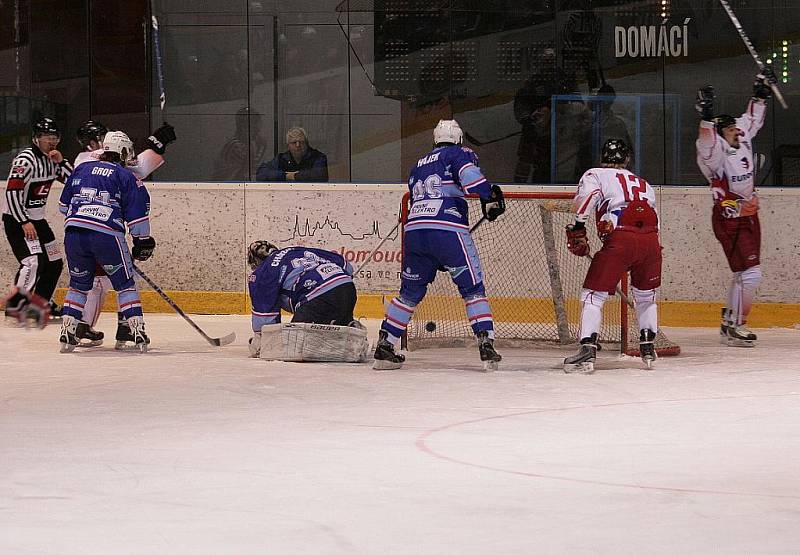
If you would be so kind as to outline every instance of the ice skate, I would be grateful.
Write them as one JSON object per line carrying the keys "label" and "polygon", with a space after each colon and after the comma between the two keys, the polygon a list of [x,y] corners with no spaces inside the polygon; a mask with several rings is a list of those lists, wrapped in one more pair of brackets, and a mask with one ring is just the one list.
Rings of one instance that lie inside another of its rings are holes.
{"label": "ice skate", "polygon": [[87,329],[86,329],[83,337],[79,343],[79,347],[96,347],[102,345],[104,337],[104,332],[96,330],[87,325]]}
{"label": "ice skate", "polygon": [[721,310],[720,338],[721,343],[724,345],[728,345],[728,333],[731,324],[729,320],[728,310],[725,306]]}
{"label": "ice skate", "polygon": [[73,351],[80,344],[80,340],[85,337],[86,332],[89,328],[88,324],[78,321],[73,316],[65,316],[63,318],[61,331],[59,341],[61,345],[60,350],[61,353],[68,353]]}
{"label": "ice skate", "polygon": [[579,352],[575,355],[565,358],[563,368],[565,373],[579,373],[590,374],[594,372],[594,363],[596,359],[596,351],[598,350],[597,335],[598,334],[594,333],[589,337],[581,339]]}
{"label": "ice skate", "polygon": [[754,347],[757,340],[757,335],[743,325],[731,325],[728,329],[727,346],[744,347]]}
{"label": "ice skate", "polygon": [[657,359],[654,343],[656,333],[649,329],[642,329],[640,332],[640,341],[639,345],[640,349],[640,355],[648,370],[652,369],[653,362]]}
{"label": "ice skate", "polygon": [[126,320],[120,315],[118,326],[115,338],[115,350],[128,350],[137,349],[141,352],[147,352],[150,340],[145,331],[145,325],[142,317],[132,317]]}
{"label": "ice skate", "polygon": [[502,360],[502,356],[496,352],[493,343],[493,339],[489,338],[488,332],[482,331],[476,334],[480,354],[480,358],[483,363],[483,369],[487,372],[491,372],[498,369],[498,363]]}
{"label": "ice skate", "polygon": [[374,355],[373,370],[392,370],[401,368],[405,358],[402,354],[395,353],[393,344],[388,339],[388,333],[382,329],[379,333],[379,338]]}

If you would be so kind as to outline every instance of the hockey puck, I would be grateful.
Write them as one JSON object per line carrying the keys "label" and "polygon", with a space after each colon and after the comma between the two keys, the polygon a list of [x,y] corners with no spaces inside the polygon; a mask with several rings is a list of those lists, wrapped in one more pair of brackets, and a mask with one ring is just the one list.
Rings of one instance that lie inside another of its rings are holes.
{"label": "hockey puck", "polygon": [[433,332],[436,330],[436,326],[435,322],[431,321],[428,321],[425,325],[425,330],[428,332]]}

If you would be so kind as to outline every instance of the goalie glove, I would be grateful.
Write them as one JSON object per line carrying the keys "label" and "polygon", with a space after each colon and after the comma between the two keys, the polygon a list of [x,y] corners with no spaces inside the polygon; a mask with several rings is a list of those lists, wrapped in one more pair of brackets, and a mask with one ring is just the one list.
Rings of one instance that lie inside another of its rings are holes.
{"label": "goalie glove", "polygon": [[260,354],[262,334],[259,332],[254,332],[254,336],[250,338],[249,343],[249,350],[251,358],[259,358]]}
{"label": "goalie glove", "polygon": [[706,121],[712,121],[714,114],[714,101],[715,95],[713,86],[707,85],[698,90],[696,99],[695,108],[699,116]]}
{"label": "goalie glove", "polygon": [[146,139],[147,146],[158,154],[162,156],[165,152],[167,145],[176,140],[176,135],[174,129],[174,127],[165,122],[161,127],[154,131],[152,135]]}
{"label": "goalie glove", "polygon": [[567,249],[574,255],[582,257],[589,254],[589,247],[586,228],[584,223],[580,222],[576,222],[573,224],[568,224],[566,227]]}
{"label": "goalie glove", "polygon": [[151,257],[156,246],[155,238],[148,236],[143,237],[133,237],[133,244],[132,257],[138,261],[145,261]]}
{"label": "goalie glove", "polygon": [[490,197],[486,199],[481,198],[481,205],[483,214],[488,221],[492,222],[505,212],[505,205],[504,196],[500,187],[496,185],[492,185],[491,190]]}

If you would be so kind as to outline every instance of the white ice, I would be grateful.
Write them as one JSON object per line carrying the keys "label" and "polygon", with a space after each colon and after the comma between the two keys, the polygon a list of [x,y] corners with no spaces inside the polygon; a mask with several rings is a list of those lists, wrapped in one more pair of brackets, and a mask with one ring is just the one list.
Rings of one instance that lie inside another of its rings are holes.
{"label": "white ice", "polygon": [[[213,348],[175,315],[151,315],[147,319],[153,344],[149,354],[116,353],[111,346],[59,355],[56,325],[39,332],[0,327],[0,553],[137,554],[301,553],[516,554],[549,553],[797,553],[800,542],[800,330],[759,330],[760,344],[753,350],[720,346],[714,329],[669,329],[667,334],[683,346],[682,356],[658,359],[655,371],[645,371],[639,360],[603,351],[594,375],[565,375],[559,361],[572,352],[556,348],[502,351],[504,371],[482,374],[476,351],[459,349],[412,351],[402,371],[374,372],[369,365],[276,363],[247,358],[248,318],[200,316],[196,320],[213,336],[235,330],[239,337],[231,347]],[[113,336],[113,315],[103,315],[99,326]]]}

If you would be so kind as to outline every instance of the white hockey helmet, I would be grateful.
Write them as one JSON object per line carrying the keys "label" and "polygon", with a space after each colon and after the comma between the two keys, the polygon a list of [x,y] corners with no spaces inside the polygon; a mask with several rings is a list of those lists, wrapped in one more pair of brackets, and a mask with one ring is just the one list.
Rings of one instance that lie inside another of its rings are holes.
{"label": "white hockey helmet", "polygon": [[444,143],[461,144],[463,140],[463,133],[457,121],[453,119],[454,120],[440,120],[435,128],[433,132],[434,144]]}
{"label": "white hockey helmet", "polygon": [[113,152],[118,154],[125,166],[134,165],[136,161],[133,143],[129,137],[123,131],[108,131],[104,137],[102,143],[103,152]]}

